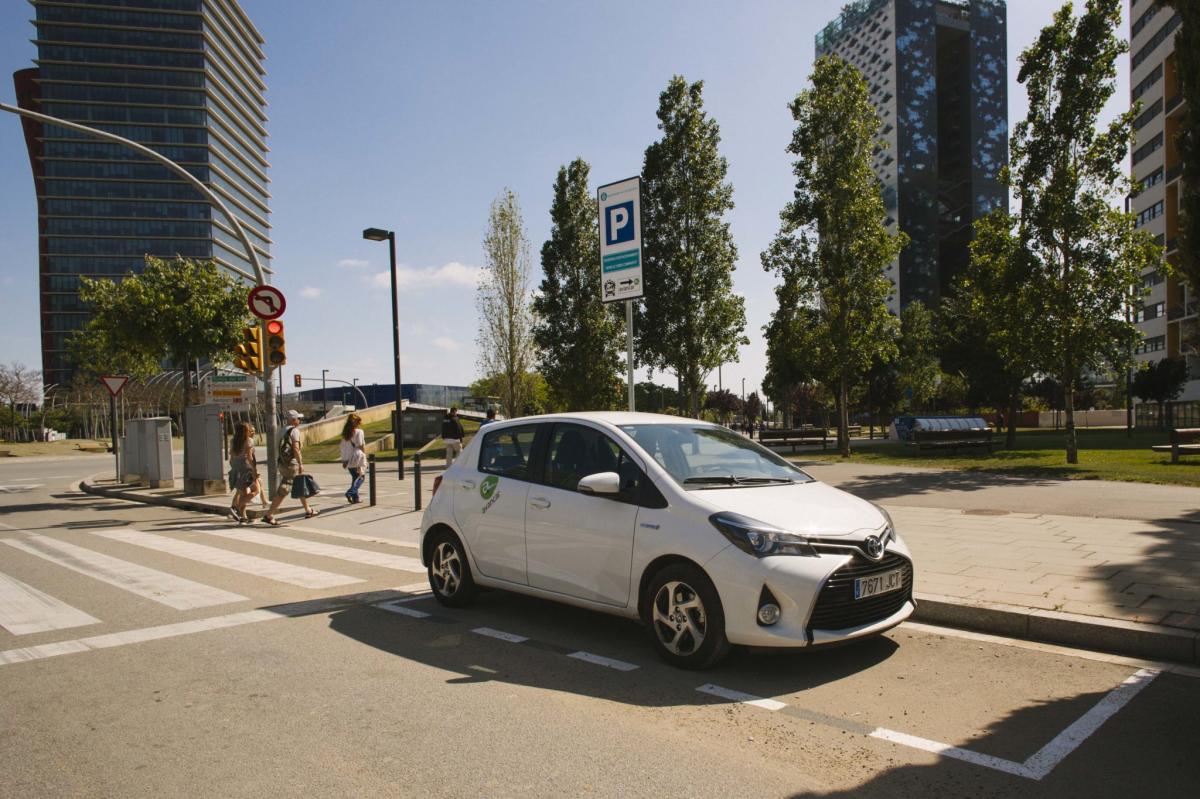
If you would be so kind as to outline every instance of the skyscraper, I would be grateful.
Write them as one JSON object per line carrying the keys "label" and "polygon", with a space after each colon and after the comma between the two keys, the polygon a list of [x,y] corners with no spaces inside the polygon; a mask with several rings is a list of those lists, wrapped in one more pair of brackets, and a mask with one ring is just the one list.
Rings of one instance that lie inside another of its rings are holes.
{"label": "skyscraper", "polygon": [[[1141,110],[1134,122],[1136,140],[1131,153],[1132,170],[1142,189],[1131,201],[1131,211],[1135,213],[1137,226],[1151,232],[1165,249],[1165,259],[1177,264],[1182,161],[1175,141],[1184,110],[1175,52],[1176,33],[1181,23],[1178,13],[1151,0],[1130,0],[1130,106],[1141,103]],[[1187,342],[1196,333],[1197,297],[1179,277],[1166,277],[1160,268],[1150,268],[1143,273],[1143,286],[1150,292],[1133,317],[1144,337],[1135,349],[1135,360],[1152,363],[1166,357],[1187,356],[1192,376],[1200,375],[1200,363]],[[1200,400],[1200,380],[1190,380],[1181,399]]]}
{"label": "skyscraper", "polygon": [[[108,131],[145,145],[180,164],[216,192],[243,224],[264,264],[269,263],[270,238],[263,39],[235,0],[31,0],[36,12],[37,67],[14,73],[19,106]],[[124,147],[55,125],[23,120],[38,205],[43,379],[46,385],[68,382],[73,372],[67,356],[68,338],[88,317],[78,298],[79,276],[114,277],[141,270],[145,256],[211,258],[223,265],[252,272],[244,247],[224,217],[191,186],[164,167]]]}
{"label": "skyscraper", "polygon": [[968,262],[973,220],[996,208],[1008,208],[1007,190],[997,180],[1000,168],[1007,162],[1006,8],[1003,0],[859,0],[845,6],[839,16],[816,36],[816,56],[835,55],[857,67],[868,82],[870,98],[882,121],[881,136],[889,146],[877,152],[873,166],[882,185],[888,227],[908,234],[911,242],[886,272],[895,289],[887,304],[894,314],[916,299],[933,308]]}

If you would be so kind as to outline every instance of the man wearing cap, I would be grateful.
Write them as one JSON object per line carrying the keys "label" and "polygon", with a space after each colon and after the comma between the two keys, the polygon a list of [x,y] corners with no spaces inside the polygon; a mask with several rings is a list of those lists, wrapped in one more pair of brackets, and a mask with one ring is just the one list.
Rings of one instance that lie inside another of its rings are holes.
{"label": "man wearing cap", "polygon": [[[296,476],[304,473],[301,452],[301,436],[298,428],[303,415],[293,409],[284,414],[288,425],[285,441],[289,446],[291,458],[285,462],[282,458],[284,448],[282,447],[277,463],[279,470],[279,484],[267,513],[263,516],[263,522],[276,527],[280,524],[274,515],[279,506],[291,491]],[[307,497],[301,496],[299,498],[304,508],[306,517],[310,518],[317,515],[318,511],[310,507]]]}

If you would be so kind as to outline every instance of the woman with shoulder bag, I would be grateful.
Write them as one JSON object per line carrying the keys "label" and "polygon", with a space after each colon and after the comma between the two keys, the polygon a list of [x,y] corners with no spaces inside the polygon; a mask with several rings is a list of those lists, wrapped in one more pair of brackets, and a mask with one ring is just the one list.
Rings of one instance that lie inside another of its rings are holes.
{"label": "woman with shoulder bag", "polygon": [[254,441],[255,429],[248,423],[239,423],[236,428],[230,448],[230,461],[229,482],[234,494],[229,512],[230,518],[242,524],[247,522],[245,507],[254,494],[254,487],[259,478],[254,450]]}
{"label": "woman with shoulder bag", "polygon": [[356,414],[350,414],[343,428],[340,449],[340,459],[344,468],[350,473],[351,484],[345,495],[348,502],[352,504],[360,503],[359,490],[365,478],[366,467],[365,442],[365,435],[361,427],[362,422],[361,417]]}

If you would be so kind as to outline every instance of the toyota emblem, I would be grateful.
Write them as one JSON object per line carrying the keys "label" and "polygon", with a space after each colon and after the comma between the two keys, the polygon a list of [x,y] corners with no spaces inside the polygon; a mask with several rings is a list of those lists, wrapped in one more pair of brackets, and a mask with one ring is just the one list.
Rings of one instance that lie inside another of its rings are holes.
{"label": "toyota emblem", "polygon": [[864,548],[867,555],[874,560],[878,560],[884,555],[884,546],[879,537],[872,535],[866,538],[864,542]]}

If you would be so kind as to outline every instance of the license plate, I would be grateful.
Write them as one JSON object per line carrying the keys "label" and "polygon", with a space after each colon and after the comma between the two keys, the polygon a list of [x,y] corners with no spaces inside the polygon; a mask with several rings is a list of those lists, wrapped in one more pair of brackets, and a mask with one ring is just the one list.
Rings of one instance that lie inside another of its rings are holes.
{"label": "license plate", "polygon": [[903,569],[897,569],[866,577],[857,578],[854,583],[854,598],[857,600],[901,589],[903,585]]}

